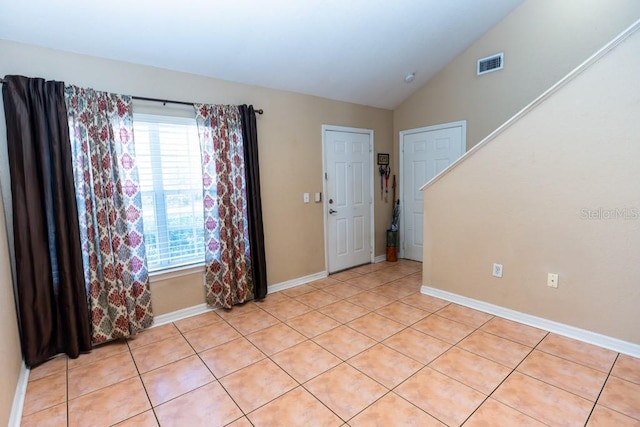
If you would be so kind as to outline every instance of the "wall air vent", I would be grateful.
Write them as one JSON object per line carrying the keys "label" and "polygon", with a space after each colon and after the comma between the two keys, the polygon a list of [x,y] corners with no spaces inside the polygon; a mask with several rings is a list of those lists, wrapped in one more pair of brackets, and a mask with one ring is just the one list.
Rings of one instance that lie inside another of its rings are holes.
{"label": "wall air vent", "polygon": [[495,71],[502,70],[504,63],[504,56],[503,52],[498,54],[494,55],[477,60],[477,75],[480,75]]}

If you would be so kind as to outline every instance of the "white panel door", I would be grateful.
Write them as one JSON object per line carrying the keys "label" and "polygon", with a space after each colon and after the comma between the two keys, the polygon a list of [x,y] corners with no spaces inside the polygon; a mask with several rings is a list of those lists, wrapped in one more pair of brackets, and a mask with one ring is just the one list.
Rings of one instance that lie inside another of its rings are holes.
{"label": "white panel door", "polygon": [[372,142],[370,133],[324,130],[324,139],[326,192],[325,197],[327,220],[327,243],[328,269],[330,273],[370,262],[372,257],[371,210],[371,187],[372,183],[371,148]]}
{"label": "white panel door", "polygon": [[402,220],[400,237],[402,244],[404,258],[421,261],[423,256],[423,195],[420,188],[461,156],[465,150],[465,139],[466,126],[463,121],[446,125],[441,125],[401,132],[402,166],[401,176],[402,198]]}

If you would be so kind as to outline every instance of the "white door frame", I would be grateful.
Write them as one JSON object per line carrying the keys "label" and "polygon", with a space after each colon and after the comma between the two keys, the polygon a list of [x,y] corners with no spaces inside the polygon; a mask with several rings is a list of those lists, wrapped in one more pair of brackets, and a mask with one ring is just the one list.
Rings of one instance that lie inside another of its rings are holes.
{"label": "white door frame", "polygon": [[326,176],[327,171],[326,166],[326,139],[325,137],[326,131],[332,131],[358,133],[369,134],[370,170],[371,175],[369,192],[370,200],[370,238],[371,252],[370,259],[372,264],[375,259],[375,237],[374,194],[374,173],[373,169],[374,149],[374,130],[368,129],[329,125],[321,125],[322,137],[322,172],[323,194],[322,199],[323,209],[323,213],[325,268],[325,272],[329,272],[328,221],[328,208],[326,198],[327,190],[326,185],[327,181]]}
{"label": "white door frame", "polygon": [[466,145],[466,128],[467,124],[466,120],[446,123],[424,127],[405,130],[399,132],[399,180],[398,197],[400,200],[400,217],[399,219],[401,224],[399,228],[401,244],[399,250],[399,256],[404,258],[404,228],[406,223],[405,218],[403,183],[404,171],[404,136],[412,134],[439,130],[456,127],[461,127],[462,131],[463,156],[467,152]]}

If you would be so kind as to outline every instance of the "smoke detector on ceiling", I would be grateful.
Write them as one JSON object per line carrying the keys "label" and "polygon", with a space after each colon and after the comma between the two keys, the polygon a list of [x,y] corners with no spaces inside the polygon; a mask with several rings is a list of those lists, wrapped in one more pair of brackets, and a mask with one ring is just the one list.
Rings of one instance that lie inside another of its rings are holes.
{"label": "smoke detector on ceiling", "polygon": [[411,72],[406,75],[404,79],[405,83],[411,83],[415,78],[415,72]]}
{"label": "smoke detector on ceiling", "polygon": [[504,61],[504,53],[500,53],[488,57],[482,58],[477,61],[477,75],[480,75],[503,69]]}

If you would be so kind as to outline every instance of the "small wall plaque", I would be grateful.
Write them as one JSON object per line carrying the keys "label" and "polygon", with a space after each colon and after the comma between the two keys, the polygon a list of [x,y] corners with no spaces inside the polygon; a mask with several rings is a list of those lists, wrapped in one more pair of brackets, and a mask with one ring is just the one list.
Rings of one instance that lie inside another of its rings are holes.
{"label": "small wall plaque", "polygon": [[389,154],[387,153],[378,153],[377,156],[377,164],[380,165],[389,165]]}

